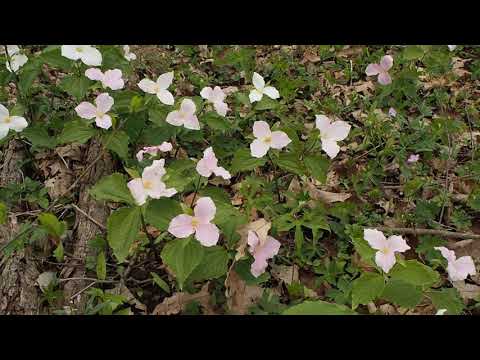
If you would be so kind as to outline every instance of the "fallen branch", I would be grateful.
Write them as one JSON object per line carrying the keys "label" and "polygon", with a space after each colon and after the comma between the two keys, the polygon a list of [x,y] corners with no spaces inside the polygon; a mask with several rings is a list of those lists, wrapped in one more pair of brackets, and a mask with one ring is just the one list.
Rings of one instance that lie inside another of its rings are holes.
{"label": "fallen branch", "polygon": [[402,234],[421,235],[435,235],[449,238],[460,239],[473,239],[480,240],[480,235],[476,234],[463,233],[431,229],[422,229],[406,228],[402,228],[381,226],[374,227],[381,231],[389,231],[398,233]]}

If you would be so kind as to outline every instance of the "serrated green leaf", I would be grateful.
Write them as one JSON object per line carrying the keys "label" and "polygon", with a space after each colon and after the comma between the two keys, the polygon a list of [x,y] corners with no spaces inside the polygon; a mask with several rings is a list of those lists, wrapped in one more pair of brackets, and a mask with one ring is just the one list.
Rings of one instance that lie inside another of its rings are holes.
{"label": "serrated green leaf", "polygon": [[383,277],[377,273],[367,272],[368,273],[363,273],[360,277],[353,281],[352,288],[352,308],[356,309],[358,305],[362,304],[365,305],[375,300],[383,291],[385,286],[385,282]]}
{"label": "serrated green leaf", "polygon": [[307,170],[309,174],[311,174],[314,178],[322,183],[326,182],[328,170],[329,170],[330,162],[325,156],[321,155],[309,155],[304,157],[304,162]]}
{"label": "serrated green leaf", "polygon": [[399,265],[401,264],[396,264],[389,274],[392,280],[402,280],[416,286],[429,287],[433,285],[438,282],[440,278],[438,273],[429,267],[421,263],[416,260],[405,260],[405,266]]}
{"label": "serrated green leaf", "polygon": [[59,87],[73,97],[78,101],[82,100],[88,92],[88,88],[94,83],[85,76],[79,77],[75,75],[69,75],[64,78],[59,85]]}
{"label": "serrated green leaf", "polygon": [[282,152],[277,159],[273,160],[279,167],[289,172],[291,172],[301,176],[305,175],[306,171],[303,162],[299,158],[299,154],[294,152]]}
{"label": "serrated green leaf", "polygon": [[104,143],[108,149],[114,152],[121,158],[125,160],[129,158],[129,141],[130,141],[129,137],[126,132],[119,130],[121,131],[115,131],[107,134],[105,137]]}
{"label": "serrated green leaf", "polygon": [[127,182],[125,176],[119,173],[114,173],[114,174],[106,176],[100,179],[89,191],[90,195],[94,197],[97,200],[103,200],[107,201],[120,202],[128,204],[135,205],[135,202],[127,186]]}
{"label": "serrated green leaf", "polygon": [[124,207],[113,212],[109,217],[107,221],[107,241],[119,263],[124,262],[129,255],[131,246],[137,237],[141,226],[141,209],[138,207]]}
{"label": "serrated green leaf", "polygon": [[200,264],[195,268],[187,280],[192,281],[200,281],[213,279],[218,278],[226,274],[228,270],[228,263],[229,257],[227,251],[223,248],[219,246],[214,246],[205,248],[205,254]]}
{"label": "serrated green leaf", "polygon": [[54,250],[53,254],[57,262],[63,262],[64,258],[64,250],[62,241],[60,240],[58,245],[56,249]]}
{"label": "serrated green leaf", "polygon": [[225,132],[231,129],[232,126],[226,118],[219,115],[214,112],[208,112],[203,118],[203,120],[208,126],[214,130],[222,132]]}
{"label": "serrated green leaf", "polygon": [[446,314],[454,315],[458,315],[462,313],[465,306],[462,300],[459,295],[458,291],[454,288],[445,288],[440,290],[433,290],[428,292],[427,294],[431,299],[433,304],[437,310],[447,309]]}
{"label": "serrated green leaf", "polygon": [[406,60],[415,60],[421,58],[424,54],[424,50],[419,46],[414,45],[410,45],[405,48],[403,52],[403,55]]}
{"label": "serrated green leaf", "polygon": [[238,149],[235,153],[232,162],[231,166],[231,170],[232,174],[234,174],[243,171],[248,171],[264,165],[268,159],[262,158],[258,158],[252,157],[249,149]]}
{"label": "serrated green leaf", "polygon": [[38,219],[42,227],[52,236],[58,239],[60,239],[66,230],[66,223],[62,221],[59,221],[57,217],[53,214],[49,213],[43,213],[38,216]]}
{"label": "serrated green leaf", "polygon": [[289,307],[289,308],[282,312],[282,315],[358,315],[353,311],[345,306],[333,303],[329,303],[324,301],[305,301],[303,303]]}
{"label": "serrated green leaf", "polygon": [[85,143],[92,137],[97,133],[97,129],[92,128],[85,120],[77,119],[66,123],[61,134],[58,139],[58,144],[72,143],[75,142],[83,144]]}
{"label": "serrated green leaf", "polygon": [[167,283],[162,279],[155,273],[151,272],[150,274],[152,277],[155,284],[156,284],[163,290],[167,293],[169,294],[170,293],[170,289]]}
{"label": "serrated green leaf", "polygon": [[169,198],[162,198],[160,199],[152,199],[149,203],[145,211],[145,221],[149,224],[154,226],[158,229],[162,231],[167,231],[170,221],[177,215],[182,213],[182,209],[179,202]]}
{"label": "serrated green leaf", "polygon": [[23,130],[22,135],[26,137],[30,141],[32,145],[31,150],[33,151],[44,148],[50,149],[54,149],[57,145],[57,141],[55,137],[49,135],[47,130],[45,126],[34,124],[36,125],[30,126]]}
{"label": "serrated green leaf", "polygon": [[381,298],[402,307],[407,308],[414,308],[421,301],[422,297],[422,291],[420,287],[411,284],[402,280],[390,280],[387,284],[381,296]]}

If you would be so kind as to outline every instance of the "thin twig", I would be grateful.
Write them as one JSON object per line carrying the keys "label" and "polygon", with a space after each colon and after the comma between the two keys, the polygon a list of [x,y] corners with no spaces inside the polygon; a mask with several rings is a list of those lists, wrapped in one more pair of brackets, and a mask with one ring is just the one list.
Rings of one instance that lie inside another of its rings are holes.
{"label": "thin twig", "polygon": [[120,281],[116,280],[101,280],[93,278],[83,277],[73,277],[71,278],[67,278],[59,279],[58,282],[75,281],[93,281],[99,283],[117,283]]}
{"label": "thin twig", "polygon": [[376,226],[375,228],[381,231],[389,231],[402,234],[419,235],[435,235],[455,239],[471,239],[480,240],[480,234],[474,234],[454,232],[442,230],[428,229],[419,229],[394,227],[382,226]]}
{"label": "thin twig", "polygon": [[106,231],[107,230],[105,226],[100,223],[84,211],[76,205],[72,203],[72,204],[69,205],[82,214],[88,219],[95,224],[104,231]]}

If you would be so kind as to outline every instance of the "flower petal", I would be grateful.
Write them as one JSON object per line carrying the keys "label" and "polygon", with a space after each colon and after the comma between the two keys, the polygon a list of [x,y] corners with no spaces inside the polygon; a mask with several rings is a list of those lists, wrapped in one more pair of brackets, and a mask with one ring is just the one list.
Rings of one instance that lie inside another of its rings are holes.
{"label": "flower petal", "polygon": [[180,107],[180,111],[185,113],[188,114],[194,114],[196,111],[196,106],[194,102],[190,99],[184,99],[181,104]]}
{"label": "flower petal", "polygon": [[393,266],[394,266],[396,262],[396,258],[394,253],[392,252],[386,254],[380,251],[377,251],[375,257],[375,261],[378,266],[386,273],[388,273]]}
{"label": "flower petal", "polygon": [[2,123],[0,123],[0,139],[2,139],[8,135],[9,131],[9,127],[6,125]]}
{"label": "flower petal", "polygon": [[255,89],[254,89],[250,91],[249,95],[249,99],[251,103],[253,103],[257,101],[260,101],[263,97],[263,93],[262,93]]}
{"label": "flower petal", "polygon": [[210,99],[212,98],[213,94],[213,89],[210,87],[204,87],[201,91],[200,93],[201,97],[207,100],[211,101]]}
{"label": "flower petal", "polygon": [[224,178],[226,180],[230,179],[231,178],[231,174],[225,169],[222,167],[216,167],[214,170],[215,175]]}
{"label": "flower petal", "polygon": [[170,86],[173,80],[174,74],[174,73],[172,70],[171,72],[165,73],[159,76],[157,80],[157,83],[160,89],[165,90]]}
{"label": "flower petal", "polygon": [[272,140],[271,145],[272,148],[277,149],[282,149],[282,148],[287,146],[291,141],[291,140],[285,132],[281,131],[273,131],[271,135]]}
{"label": "flower petal", "polygon": [[75,110],[79,117],[86,119],[92,119],[96,117],[97,109],[93,104],[86,102],[81,102],[75,109]]}
{"label": "flower petal", "polygon": [[372,76],[380,74],[380,71],[381,73],[383,69],[381,68],[379,64],[369,64],[367,67],[365,72],[367,76]]}
{"label": "flower petal", "polygon": [[90,68],[85,71],[85,76],[91,80],[100,81],[102,81],[104,77],[104,75],[102,71],[100,69],[96,68]]}
{"label": "flower petal", "polygon": [[112,121],[111,117],[107,114],[102,115],[104,116],[98,117],[98,116],[95,118],[95,122],[97,126],[97,127],[108,130],[112,125]]}
{"label": "flower petal", "polygon": [[201,224],[196,227],[195,238],[204,246],[208,247],[216,245],[219,239],[219,228],[214,224],[209,223],[205,224]]}
{"label": "flower petal", "polygon": [[263,87],[264,89],[265,83],[264,78],[259,74],[256,72],[254,72],[252,78],[252,82],[256,89],[261,91],[262,93]]}
{"label": "flower petal", "polygon": [[385,72],[391,69],[393,65],[393,57],[389,55],[383,56],[380,62],[380,65],[383,69]]}
{"label": "flower petal", "polygon": [[388,236],[387,242],[390,249],[394,252],[404,252],[410,249],[410,247],[402,237],[402,236],[397,235],[393,235],[389,237]]}
{"label": "flower petal", "polygon": [[266,259],[260,258],[259,260],[255,259],[251,266],[251,272],[253,276],[257,278],[258,277],[264,273],[268,265]]}
{"label": "flower petal", "polygon": [[139,162],[143,161],[143,156],[145,152],[144,150],[141,150],[137,152],[136,157]]}
{"label": "flower petal", "polygon": [[28,123],[24,117],[16,116],[12,116],[11,118],[11,122],[9,126],[10,128],[11,129],[17,132],[20,132],[28,126]]}
{"label": "flower petal", "polygon": [[336,141],[328,139],[323,139],[321,140],[322,144],[322,148],[327,154],[331,159],[335,158],[338,154],[340,150],[340,148],[336,142]]}
{"label": "flower petal", "polygon": [[139,88],[145,92],[148,93],[152,94],[156,94],[156,90],[157,84],[153,81],[149,79],[145,78],[138,83]]}
{"label": "flower petal", "polygon": [[108,70],[105,72],[103,82],[104,86],[109,87],[113,90],[118,90],[123,88],[124,86],[124,81],[122,78],[122,74],[121,70],[117,69],[112,69],[114,70]]}
{"label": "flower petal", "polygon": [[174,103],[174,98],[171,92],[170,91],[161,89],[156,93],[158,98],[163,104],[168,105],[173,105]]}
{"label": "flower petal", "polygon": [[197,171],[201,176],[208,177],[206,178],[210,177],[213,171],[209,166],[207,160],[203,159],[202,159],[197,163],[196,168]]}
{"label": "flower petal", "polygon": [[454,251],[448,249],[448,248],[441,246],[443,247],[434,247],[434,249],[440,251],[441,255],[450,263],[450,262],[454,262],[456,260],[456,256]]}
{"label": "flower petal", "polygon": [[5,106],[0,104],[0,121],[4,118],[9,116],[9,111]]}
{"label": "flower petal", "polygon": [[263,89],[263,93],[272,99],[277,99],[281,96],[280,95],[278,91],[275,87],[271,86],[268,86]]}
{"label": "flower petal", "polygon": [[253,135],[257,138],[262,138],[267,137],[272,135],[269,124],[267,122],[263,121],[255,121],[254,125],[253,126]]}
{"label": "flower petal", "polygon": [[223,102],[214,102],[213,104],[216,111],[219,116],[225,117],[227,112],[229,109],[227,104]]}
{"label": "flower petal", "polygon": [[27,56],[23,54],[16,54],[11,57],[10,62],[10,64],[7,60],[6,64],[7,70],[11,72],[15,72],[27,62],[28,60]]}
{"label": "flower petal", "polygon": [[369,244],[373,249],[379,250],[385,248],[387,245],[387,240],[383,233],[383,232],[380,231],[376,229],[364,229],[364,238]]}
{"label": "flower petal", "polygon": [[255,139],[250,145],[251,152],[251,156],[253,157],[260,158],[267,154],[268,150],[269,150],[270,146],[266,144],[262,141],[258,139]]}
{"label": "flower petal", "polygon": [[324,135],[330,139],[336,141],[341,141],[347,138],[351,128],[351,125],[344,121],[340,120],[332,123],[329,127],[326,134]]}
{"label": "flower petal", "polygon": [[98,95],[95,101],[98,110],[102,113],[107,113],[112,107],[114,103],[114,99],[107,93],[103,93],[99,95]]}
{"label": "flower petal", "polygon": [[196,115],[195,114],[191,114],[186,117],[183,124],[185,128],[192,130],[200,130],[200,124]]}
{"label": "flower petal", "polygon": [[166,122],[174,126],[182,126],[184,121],[184,119],[181,115],[180,111],[176,110],[174,110],[169,113],[166,118]]}
{"label": "flower petal", "polygon": [[247,243],[249,246],[249,251],[253,254],[256,248],[260,243],[259,237],[257,235],[254,231],[250,230],[248,232],[247,239]]}
{"label": "flower petal", "polygon": [[449,276],[452,281],[459,281],[464,280],[470,275],[475,275],[476,271],[475,266],[473,260],[470,256],[464,256],[459,258],[453,262],[449,262],[447,269]]}
{"label": "flower petal", "polygon": [[168,232],[178,238],[185,238],[193,234],[196,231],[192,225],[192,217],[186,214],[182,214],[175,217],[171,220],[168,228]]}
{"label": "flower petal", "polygon": [[142,180],[143,179],[137,178],[130,181],[129,181],[127,185],[136,203],[141,206],[145,203],[147,199],[147,195],[145,191],[143,185]]}
{"label": "flower petal", "polygon": [[61,55],[67,58],[72,60],[76,60],[80,59],[80,53],[76,51],[76,48],[80,46],[78,45],[62,45],[61,48]]}
{"label": "flower petal", "polygon": [[194,211],[195,217],[199,220],[201,224],[204,224],[208,223],[214,219],[216,211],[216,207],[213,201],[210,197],[203,197],[199,199],[198,200],[195,207],[194,206]]}
{"label": "flower petal", "polygon": [[320,132],[322,134],[326,134],[330,126],[330,120],[327,116],[323,115],[315,115],[316,119],[315,121],[316,127]]}
{"label": "flower petal", "polygon": [[80,55],[80,59],[81,59],[83,63],[89,66],[100,66],[102,62],[102,56],[99,50],[91,46],[85,46],[82,51]]}
{"label": "flower petal", "polygon": [[387,85],[391,83],[392,81],[390,75],[386,72],[381,72],[378,77],[378,82],[383,85]]}

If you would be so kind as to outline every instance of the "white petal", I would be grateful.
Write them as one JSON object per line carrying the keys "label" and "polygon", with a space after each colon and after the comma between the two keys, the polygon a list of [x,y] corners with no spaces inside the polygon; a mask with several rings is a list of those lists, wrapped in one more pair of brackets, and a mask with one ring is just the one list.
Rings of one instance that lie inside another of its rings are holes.
{"label": "white petal", "polygon": [[253,135],[257,138],[261,138],[259,139],[266,137],[271,136],[271,132],[270,127],[268,123],[264,121],[255,121],[253,127]]}
{"label": "white petal", "polygon": [[264,78],[260,75],[258,73],[254,72],[252,78],[252,82],[256,89],[262,91],[265,85],[265,83]]}
{"label": "white petal", "polygon": [[157,78],[157,83],[160,89],[165,90],[170,86],[173,80],[174,74],[173,70],[172,72],[165,73],[159,76],[158,80]]}
{"label": "white petal", "polygon": [[157,84],[153,81],[149,79],[145,78],[138,83],[139,88],[145,92],[148,93],[152,94],[156,94],[156,92]]}
{"label": "white petal", "polygon": [[351,128],[351,125],[344,121],[339,120],[341,121],[336,121],[331,124],[328,129],[325,135],[327,137],[332,140],[337,141],[341,141],[347,138]]}
{"label": "white petal", "polygon": [[281,149],[287,146],[291,141],[291,140],[285,132],[281,131],[273,131],[271,135],[271,139],[272,139],[271,143],[271,147],[275,149]]}
{"label": "white petal", "polygon": [[330,120],[327,116],[323,115],[315,115],[316,119],[315,121],[316,127],[321,133],[321,134],[325,134],[330,126]]}
{"label": "white petal", "polygon": [[146,202],[147,196],[143,186],[142,179],[138,178],[131,180],[127,185],[135,201],[138,205],[142,205]]}
{"label": "white petal", "polygon": [[4,106],[0,104],[0,121],[1,123],[1,119],[2,119],[9,116],[9,110]]}
{"label": "white petal", "polygon": [[24,117],[14,116],[11,117],[10,129],[11,129],[17,132],[20,132],[28,126],[28,123]]}
{"label": "white petal", "polygon": [[176,110],[174,110],[167,115],[166,122],[174,126],[182,126],[184,121],[184,119],[181,115],[180,111]]}
{"label": "white petal", "polygon": [[80,59],[80,53],[76,50],[79,45],[62,45],[61,48],[61,55],[67,58],[72,60],[76,60]]}
{"label": "white petal", "polygon": [[212,97],[213,93],[213,89],[210,87],[204,87],[201,91],[200,93],[201,97],[205,99],[210,101],[210,100]]}
{"label": "white petal", "polygon": [[328,139],[323,139],[321,140],[322,144],[322,148],[327,154],[331,159],[335,158],[338,154],[340,150],[340,148],[335,141]]}
{"label": "white petal", "polygon": [[102,56],[99,50],[91,46],[86,46],[80,55],[83,63],[89,66],[100,66],[102,62]]}
{"label": "white petal", "polygon": [[254,89],[253,91],[252,89],[249,95],[249,99],[251,103],[253,103],[257,101],[260,101],[263,97],[263,93],[259,92],[258,90]]}
{"label": "white petal", "polygon": [[250,145],[251,153],[252,157],[260,158],[266,155],[270,147],[270,146],[258,139],[255,139]]}
{"label": "white petal", "polygon": [[404,252],[410,249],[410,247],[402,237],[403,236],[395,235],[391,235],[387,240],[388,247],[394,252]]}
{"label": "white petal", "polygon": [[0,139],[2,139],[7,136],[9,131],[9,127],[6,125],[2,123],[0,123]]}
{"label": "white petal", "polygon": [[174,98],[171,92],[167,90],[162,90],[162,89],[157,92],[157,96],[158,98],[163,104],[168,105],[173,105],[174,103]]}
{"label": "white petal", "polygon": [[373,249],[379,250],[385,248],[387,244],[387,240],[383,233],[383,232],[380,231],[376,229],[364,229],[364,238],[369,244]]}
{"label": "white petal", "polygon": [[395,256],[393,252],[386,254],[380,251],[377,251],[375,257],[375,261],[378,266],[386,273],[388,273],[393,266],[395,265],[396,261],[396,260]]}
{"label": "white petal", "polygon": [[273,99],[276,99],[280,97],[280,95],[278,91],[275,87],[271,86],[268,86],[264,88],[263,93],[269,97]]}
{"label": "white petal", "polygon": [[181,104],[180,109],[180,111],[184,112],[186,114],[194,114],[196,111],[196,106],[194,102],[190,99],[184,99]]}

